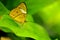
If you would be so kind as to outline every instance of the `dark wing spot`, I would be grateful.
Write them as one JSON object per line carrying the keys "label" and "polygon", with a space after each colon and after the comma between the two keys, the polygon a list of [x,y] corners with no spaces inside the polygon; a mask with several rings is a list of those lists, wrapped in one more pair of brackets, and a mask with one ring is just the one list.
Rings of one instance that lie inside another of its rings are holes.
{"label": "dark wing spot", "polygon": [[15,12],[18,13],[18,11]]}

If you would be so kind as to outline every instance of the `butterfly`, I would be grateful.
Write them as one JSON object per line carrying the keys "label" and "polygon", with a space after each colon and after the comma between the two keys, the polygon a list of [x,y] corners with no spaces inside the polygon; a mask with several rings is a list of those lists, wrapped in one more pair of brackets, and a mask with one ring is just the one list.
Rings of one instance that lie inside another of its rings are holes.
{"label": "butterfly", "polygon": [[25,3],[21,3],[20,5],[11,11],[9,15],[15,20],[18,22],[23,23],[25,22],[27,10]]}

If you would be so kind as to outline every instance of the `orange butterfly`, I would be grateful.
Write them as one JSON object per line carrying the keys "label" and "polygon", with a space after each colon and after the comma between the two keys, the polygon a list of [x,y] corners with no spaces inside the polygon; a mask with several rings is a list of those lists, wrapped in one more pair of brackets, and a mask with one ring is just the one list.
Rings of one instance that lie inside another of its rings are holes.
{"label": "orange butterfly", "polygon": [[18,7],[12,10],[9,15],[15,20],[21,23],[24,23],[25,21],[27,10],[26,5],[23,3],[21,3]]}

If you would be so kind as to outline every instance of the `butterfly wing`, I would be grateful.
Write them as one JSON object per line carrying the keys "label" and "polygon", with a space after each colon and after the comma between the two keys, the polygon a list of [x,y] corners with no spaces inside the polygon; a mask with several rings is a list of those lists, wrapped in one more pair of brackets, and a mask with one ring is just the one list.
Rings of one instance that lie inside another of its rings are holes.
{"label": "butterfly wing", "polygon": [[10,16],[13,18],[15,18],[13,19],[21,23],[24,23],[26,15],[26,5],[23,3],[21,3],[18,7],[14,9],[10,12]]}
{"label": "butterfly wing", "polygon": [[14,18],[20,14],[21,14],[19,10],[15,8],[16,9],[14,9],[10,12],[10,16],[13,18]]}
{"label": "butterfly wing", "polygon": [[18,20],[18,22],[23,23],[25,22],[25,16],[27,15],[24,14],[22,14],[20,15],[16,17],[15,16],[15,20]]}
{"label": "butterfly wing", "polygon": [[26,5],[23,3],[22,3],[16,8],[21,9],[23,9],[26,13],[27,10]]}

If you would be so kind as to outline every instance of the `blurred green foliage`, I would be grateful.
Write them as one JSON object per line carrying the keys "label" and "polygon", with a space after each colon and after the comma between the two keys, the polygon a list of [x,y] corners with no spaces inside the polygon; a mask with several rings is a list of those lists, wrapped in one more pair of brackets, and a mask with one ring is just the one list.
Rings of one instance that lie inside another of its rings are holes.
{"label": "blurred green foliage", "polygon": [[[21,40],[29,40],[29,39],[27,39],[27,37],[32,38],[36,40],[55,40],[56,39],[57,40],[59,39],[60,40],[60,0],[0,0],[0,15],[2,18],[0,19],[0,29],[7,33],[9,32],[9,33],[14,33],[16,35],[16,38],[18,38],[18,40],[22,39]],[[24,23],[24,24],[21,24],[12,19],[8,14],[10,13],[10,11],[16,7],[21,3],[24,2],[26,5],[27,6],[27,17],[26,17],[26,20],[27,22]],[[51,39],[51,38],[55,38],[55,39]],[[51,38],[49,36],[51,36]],[[20,39],[19,37],[21,37]],[[49,34],[49,35],[48,35]],[[57,36],[56,35],[57,35]],[[12,36],[11,37],[12,37]],[[56,38],[57,38],[57,39]],[[30,39],[31,40],[31,39]]]}

